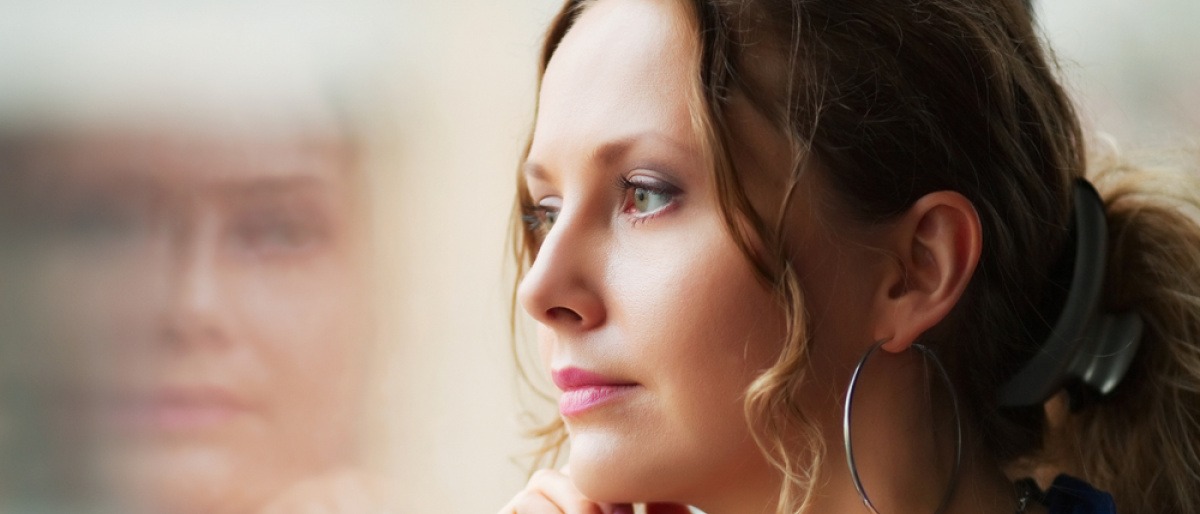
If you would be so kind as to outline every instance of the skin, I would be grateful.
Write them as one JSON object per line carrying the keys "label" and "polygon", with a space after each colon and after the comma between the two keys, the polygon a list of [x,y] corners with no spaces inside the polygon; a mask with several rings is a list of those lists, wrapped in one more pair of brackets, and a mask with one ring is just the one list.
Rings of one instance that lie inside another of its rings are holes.
{"label": "skin", "polygon": [[[561,209],[518,293],[521,306],[538,321],[541,352],[548,369],[575,367],[639,384],[624,401],[566,419],[572,437],[570,465],[575,483],[591,497],[614,500],[662,495],[661,500],[678,501],[731,481],[767,491],[776,480],[758,454],[743,419],[739,393],[779,350],[777,344],[754,344],[780,340],[783,328],[773,299],[725,230],[686,103],[668,98],[686,99],[695,86],[686,80],[692,61],[675,53],[692,49],[683,14],[650,3],[601,3],[589,10],[563,44],[544,77],[540,110],[527,167],[531,197],[547,206],[561,201]],[[679,189],[662,208],[645,214],[632,207],[632,191],[613,187],[622,178],[652,186]],[[712,299],[696,309],[679,309],[680,298]]]}
{"label": "skin", "polygon": [[335,490],[347,490],[345,469],[354,456],[369,306],[364,274],[364,219],[355,199],[352,160],[338,133],[314,124],[248,135],[175,126],[150,130],[138,126],[70,134],[46,143],[28,161],[36,181],[35,217],[47,223],[39,229],[30,279],[40,312],[38,333],[58,354],[49,388],[69,419],[86,419],[70,437],[86,439],[101,488],[115,502],[134,512],[255,512],[276,498],[313,497],[315,477],[330,476]]}
{"label": "skin", "polygon": [[[604,0],[588,6],[560,44],[543,77],[536,126],[524,173],[543,242],[518,291],[519,304],[538,322],[539,346],[547,369],[582,368],[629,386],[614,400],[563,415],[570,435],[569,472],[540,471],[501,513],[624,513],[631,502],[659,502],[650,511],[671,512],[690,504],[710,513],[774,512],[782,479],[753,441],[743,410],[744,391],[781,353],[785,315],[736,243],[723,220],[702,140],[692,128],[688,99],[696,90],[698,44],[691,14],[676,1]],[[931,193],[894,221],[868,226],[845,219],[817,170],[802,174],[788,212],[787,238],[805,296],[812,362],[797,406],[819,426],[829,452],[817,482],[812,512],[864,512],[840,453],[842,396],[855,363],[876,341],[887,341],[860,385],[854,419],[860,467],[875,503],[892,512],[933,512],[946,489],[952,471],[953,442],[933,434],[953,433],[946,403],[923,394],[925,367],[909,349],[918,336],[942,320],[961,297],[978,261],[981,243],[978,219],[970,202],[955,192]],[[767,220],[777,217],[791,159],[786,139],[740,97],[733,98],[731,126],[739,137],[734,157],[755,207]],[[951,512],[1012,512],[1015,501],[1007,480],[968,440]]]}

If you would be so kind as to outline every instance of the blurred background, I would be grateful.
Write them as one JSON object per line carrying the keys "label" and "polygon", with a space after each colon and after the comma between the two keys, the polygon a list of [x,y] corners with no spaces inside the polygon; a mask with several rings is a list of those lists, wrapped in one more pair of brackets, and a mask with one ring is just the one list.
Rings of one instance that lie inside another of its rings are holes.
{"label": "blurred background", "polygon": [[[0,512],[289,512],[318,504],[330,512],[493,512],[522,486],[533,446],[521,433],[555,410],[516,379],[509,324],[513,269],[506,241],[517,160],[530,129],[540,36],[561,2],[548,0],[430,2],[357,0],[346,2],[157,2],[126,0],[45,2],[0,1]],[[1196,145],[1200,130],[1200,38],[1194,31],[1200,4],[1191,0],[1041,0],[1037,13],[1092,136],[1125,148]]]}
{"label": "blurred background", "polygon": [[1190,28],[1200,21],[1200,3],[1188,0],[1035,0],[1037,15],[1047,39],[1059,58],[1063,79],[1074,96],[1087,131],[1113,140],[1123,149],[1167,146],[1176,147],[1200,144],[1200,63],[1195,57],[1200,48],[1200,35]]}

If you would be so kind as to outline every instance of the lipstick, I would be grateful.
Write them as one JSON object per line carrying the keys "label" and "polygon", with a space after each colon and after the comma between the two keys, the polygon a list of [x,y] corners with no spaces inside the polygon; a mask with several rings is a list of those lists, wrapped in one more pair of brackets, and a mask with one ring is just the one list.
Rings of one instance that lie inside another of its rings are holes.
{"label": "lipstick", "polygon": [[164,388],[152,393],[124,395],[115,401],[110,410],[110,420],[120,427],[137,432],[187,432],[214,429],[228,422],[246,411],[246,406],[242,404],[231,394],[219,389],[198,387],[194,388]]}
{"label": "lipstick", "polygon": [[556,385],[563,393],[559,401],[559,411],[564,416],[576,416],[598,407],[618,400],[630,393],[637,387],[637,383],[610,378],[600,374],[577,368],[568,367],[552,372],[552,379]]}

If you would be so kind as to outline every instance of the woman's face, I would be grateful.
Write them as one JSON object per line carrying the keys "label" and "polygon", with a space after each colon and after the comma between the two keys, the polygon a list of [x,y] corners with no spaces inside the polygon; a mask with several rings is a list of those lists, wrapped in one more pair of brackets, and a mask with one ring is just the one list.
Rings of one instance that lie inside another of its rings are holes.
{"label": "woman's face", "polygon": [[[710,165],[693,125],[689,102],[698,86],[698,45],[690,14],[676,2],[605,0],[588,7],[557,49],[544,75],[536,127],[525,172],[535,214],[534,228],[545,238],[518,292],[522,307],[538,321],[541,354],[562,394],[559,407],[570,434],[570,473],[583,492],[598,501],[679,501],[702,505],[720,491],[739,490],[761,504],[777,497],[780,482],[753,441],[743,413],[744,394],[753,379],[777,359],[785,335],[783,311],[730,234],[719,207]],[[801,206],[792,215],[791,236],[801,250],[796,259],[811,309],[836,309],[864,290],[854,287],[836,288],[838,266],[852,266],[858,255],[830,237],[831,225]],[[758,177],[746,183],[751,199],[765,208],[778,200],[790,158],[785,142],[742,102],[736,102],[732,121],[746,140],[734,154],[740,170]],[[840,312],[824,314],[814,336],[827,339],[858,338],[869,344],[866,326]],[[810,415],[836,424],[836,387],[811,387],[804,407]],[[814,351],[814,360],[838,362],[839,374],[851,365],[856,354],[832,345]],[[808,202],[813,179],[804,178],[798,190],[798,204]]]}
{"label": "woman's face", "polygon": [[73,406],[64,417],[88,420],[83,436],[98,445],[99,475],[122,500],[168,512],[218,512],[251,508],[300,478],[347,462],[351,454],[361,390],[368,306],[363,267],[361,206],[355,204],[352,166],[339,135],[319,129],[235,136],[219,131],[118,131],[89,133],[48,144],[33,153],[28,163],[39,203],[30,282],[42,325],[37,331],[48,347],[60,349],[54,401]]}

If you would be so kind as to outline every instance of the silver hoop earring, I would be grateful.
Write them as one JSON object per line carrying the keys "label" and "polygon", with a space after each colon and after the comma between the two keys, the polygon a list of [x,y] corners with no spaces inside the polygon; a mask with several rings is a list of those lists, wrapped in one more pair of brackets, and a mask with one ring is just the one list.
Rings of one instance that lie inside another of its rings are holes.
{"label": "silver hoop earring", "polygon": [[[843,425],[844,444],[847,462],[853,481],[858,493],[869,510],[875,514],[880,514],[871,501],[862,483],[855,460],[852,441],[851,414],[855,390],[863,367],[872,354],[887,341],[879,341],[870,347],[859,361],[854,370],[847,390],[844,404]],[[962,426],[958,399],[949,375],[933,351],[921,344],[913,344],[912,347],[920,351],[927,362],[931,360],[947,385],[954,411],[956,431],[956,445],[954,467],[947,490],[934,514],[945,512],[955,489],[961,465],[963,451],[962,436]]]}

